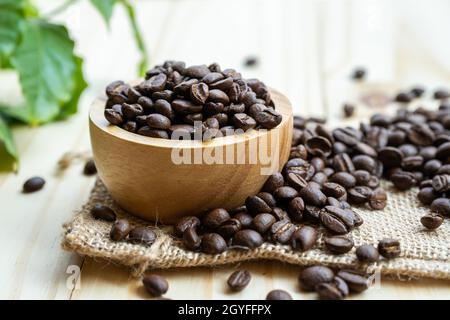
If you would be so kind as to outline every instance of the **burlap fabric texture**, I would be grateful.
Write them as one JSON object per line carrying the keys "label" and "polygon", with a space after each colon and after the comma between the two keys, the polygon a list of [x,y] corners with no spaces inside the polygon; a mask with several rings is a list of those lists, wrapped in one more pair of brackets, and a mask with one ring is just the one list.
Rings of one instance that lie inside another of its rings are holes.
{"label": "burlap fabric texture", "polygon": [[[241,262],[246,260],[267,259],[275,260],[303,266],[319,264],[337,267],[347,267],[367,270],[368,266],[358,263],[355,254],[355,249],[344,255],[333,255],[325,252],[321,239],[314,249],[304,252],[293,251],[290,246],[265,243],[259,248],[251,250],[237,249],[230,250],[218,255],[204,254],[185,250],[179,240],[171,237],[171,226],[158,226],[134,217],[120,209],[111,198],[101,181],[97,181],[88,201],[76,214],[72,221],[64,225],[64,237],[62,245],[64,249],[88,256],[107,259],[131,267],[134,275],[138,276],[148,269],[181,267],[212,266]],[[402,249],[401,257],[390,260],[383,260],[368,267],[378,270],[385,275],[393,275],[401,277],[424,277],[444,279],[450,279],[450,222],[447,218],[441,227],[435,231],[426,231],[420,222],[420,217],[429,212],[428,208],[422,207],[416,198],[417,189],[406,192],[395,192],[387,181],[382,183],[389,192],[388,206],[380,212],[360,207],[354,209],[364,218],[364,224],[350,233],[356,246],[368,243],[376,245],[381,238],[392,238],[400,240]],[[102,203],[115,209],[119,217],[126,217],[134,226],[143,225],[154,227],[158,237],[153,245],[149,246],[112,241],[109,237],[111,223],[93,219],[89,211],[95,203]]]}

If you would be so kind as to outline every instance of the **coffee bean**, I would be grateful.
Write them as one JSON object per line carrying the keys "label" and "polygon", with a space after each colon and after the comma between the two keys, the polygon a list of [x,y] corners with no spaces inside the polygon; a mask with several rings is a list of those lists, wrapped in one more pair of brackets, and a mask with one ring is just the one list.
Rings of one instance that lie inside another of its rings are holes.
{"label": "coffee bean", "polygon": [[349,294],[349,290],[348,286],[345,281],[338,277],[335,277],[332,283],[321,283],[316,286],[315,290],[318,294],[320,300],[341,300],[345,298]]}
{"label": "coffee bean", "polygon": [[313,266],[305,269],[300,273],[299,280],[300,285],[303,290],[308,291],[313,291],[316,287],[318,285],[322,283],[331,283],[334,278],[334,272],[330,268],[323,266]]}
{"label": "coffee bean", "polygon": [[369,201],[373,193],[373,192],[369,187],[363,186],[356,186],[356,187],[349,189],[347,195],[348,193],[348,199],[350,203],[357,204],[363,204]]}
{"label": "coffee bean", "polygon": [[309,250],[316,244],[318,237],[318,233],[316,229],[316,228],[310,226],[304,225],[295,231],[292,235],[290,241],[291,241],[291,245],[294,250],[305,251]]}
{"label": "coffee bean", "polygon": [[166,279],[160,276],[156,275],[148,275],[143,278],[143,284],[148,293],[152,295],[152,296],[159,297],[166,293],[168,291],[169,285]]}
{"label": "coffee bean", "polygon": [[450,190],[450,175],[444,174],[440,175],[437,175],[433,177],[432,182],[433,189],[437,192],[445,192]]}
{"label": "coffee bean", "polygon": [[183,242],[185,246],[185,247],[192,251],[195,251],[199,249],[201,245],[202,240],[201,239],[197,233],[196,229],[193,227],[189,227],[184,231],[183,236]]}
{"label": "coffee bean", "polygon": [[145,136],[156,138],[168,139],[169,138],[169,134],[165,130],[153,129],[147,126],[144,126],[139,129],[137,133]]}
{"label": "coffee bean", "polygon": [[236,218],[232,218],[232,219],[225,221],[216,231],[226,239],[231,237],[242,228],[241,222],[237,219]]}
{"label": "coffee bean", "polygon": [[448,99],[450,96],[450,92],[445,89],[437,89],[433,94],[434,99],[443,100]]}
{"label": "coffee bean", "polygon": [[417,195],[417,197],[422,204],[429,205],[435,200],[438,196],[432,187],[424,187],[426,188],[422,188]]}
{"label": "coffee bean", "polygon": [[437,173],[437,171],[441,168],[442,164],[442,162],[436,159],[432,159],[428,161],[427,161],[424,166],[423,169],[424,173],[429,176],[431,176]]}
{"label": "coffee bean", "polygon": [[353,240],[347,237],[341,236],[335,236],[331,237],[326,237],[324,238],[324,242],[325,246],[330,252],[338,254],[343,254],[348,252],[353,248],[354,244]]}
{"label": "coffee bean", "polygon": [[204,235],[203,236],[201,242],[201,248],[202,252],[209,254],[217,254],[221,253],[225,251],[227,247],[227,245],[223,237],[216,233],[209,233]]}
{"label": "coffee bean", "polygon": [[274,193],[275,198],[280,201],[289,201],[298,196],[298,192],[293,188],[286,186],[282,187],[280,187],[275,190]]}
{"label": "coffee bean", "polygon": [[387,167],[397,167],[401,166],[401,163],[403,159],[403,154],[399,149],[392,147],[386,147],[379,150],[378,155],[378,159]]}
{"label": "coffee bean", "polygon": [[120,219],[116,220],[111,229],[110,234],[110,238],[114,241],[120,241],[125,239],[128,235],[131,230],[131,227],[127,219]]}
{"label": "coffee bean", "polygon": [[348,233],[355,225],[355,214],[351,211],[347,209],[342,209],[337,207],[329,206],[325,206],[320,212],[320,220],[326,229],[332,233],[340,235]]}
{"label": "coffee bean", "polygon": [[313,177],[315,173],[315,169],[314,168],[309,162],[304,160],[300,158],[293,158],[288,161],[285,165],[284,169],[283,169],[285,174],[294,173],[302,177],[303,178],[307,181],[308,181]]}
{"label": "coffee bean", "polygon": [[86,161],[83,171],[83,174],[86,175],[93,175],[97,173],[97,169],[95,165],[95,163],[93,159],[88,159],[90,160]]}
{"label": "coffee bean", "polygon": [[379,253],[377,249],[373,246],[368,244],[364,244],[356,248],[356,255],[359,261],[362,262],[368,262],[366,263],[374,262],[378,261],[379,257]]}
{"label": "coffee bean", "polygon": [[209,94],[209,89],[207,84],[201,82],[199,83],[193,84],[190,89],[190,95],[193,102],[197,104],[206,104],[204,103],[208,100]]}
{"label": "coffee bean", "polygon": [[430,207],[433,212],[440,214],[444,216],[450,216],[450,199],[446,198],[438,198],[434,200],[433,201]]}
{"label": "coffee bean", "polygon": [[272,129],[279,125],[281,123],[282,119],[282,115],[280,114],[276,111],[271,108],[267,108],[259,112],[255,115],[255,118],[256,122],[266,129]]}
{"label": "coffee bean", "polygon": [[251,117],[244,113],[238,113],[234,115],[232,119],[233,125],[237,128],[241,129],[245,131],[252,129],[256,126],[256,121]]}
{"label": "coffee bean", "polygon": [[337,273],[337,277],[341,278],[347,284],[350,291],[358,293],[362,292],[368,289],[370,285],[370,282],[368,278],[364,275],[358,272],[351,270],[341,270]]}
{"label": "coffee bean", "polygon": [[285,220],[290,220],[288,213],[284,210],[278,207],[276,207],[272,209],[271,213],[278,221]]}
{"label": "coffee bean", "polygon": [[187,77],[197,78],[200,79],[204,77],[208,74],[210,73],[210,71],[206,65],[195,65],[185,68],[183,71],[183,75]]}
{"label": "coffee bean", "polygon": [[23,185],[23,193],[30,193],[35,192],[43,188],[45,184],[45,180],[43,178],[39,177],[33,177],[29,179],[25,181],[25,182]]}
{"label": "coffee bean", "polygon": [[261,235],[257,232],[253,230],[249,229],[243,229],[245,230],[241,230],[235,234],[233,241],[233,245],[239,246],[246,247],[251,249],[256,248],[262,245],[264,241]]}
{"label": "coffee bean", "polygon": [[222,208],[218,208],[213,210],[209,212],[203,217],[202,221],[202,225],[208,229],[210,230],[214,230],[216,229],[222,224],[226,221],[230,219],[230,215],[229,215],[228,211]]}
{"label": "coffee bean", "polygon": [[116,220],[116,215],[114,211],[110,208],[101,204],[98,203],[94,205],[95,206],[91,209],[91,213],[95,219],[99,219],[107,221],[112,222]]}
{"label": "coffee bean", "polygon": [[289,213],[293,221],[301,221],[303,217],[303,212],[305,208],[305,205],[303,199],[299,197],[296,197],[289,202]]}
{"label": "coffee bean", "polygon": [[147,115],[146,121],[148,125],[150,128],[159,129],[166,130],[164,129],[169,129],[171,125],[171,123],[170,119],[160,114],[152,114],[148,116]]}
{"label": "coffee bean", "polygon": [[417,98],[421,97],[425,92],[425,88],[424,88],[421,86],[416,86],[411,89],[411,93]]}
{"label": "coffee bean", "polygon": [[347,197],[347,193],[344,187],[336,183],[330,182],[328,182],[323,184],[322,189],[323,192],[326,196],[340,199],[344,197],[346,198]]}
{"label": "coffee bean", "polygon": [[300,175],[296,173],[292,172],[291,172],[287,174],[287,182],[289,186],[297,190],[301,190],[303,188],[307,186],[307,181]]}
{"label": "coffee bean", "polygon": [[124,129],[130,132],[135,133],[136,133],[137,129],[137,123],[134,121],[128,121],[121,127]]}
{"label": "coffee bean", "polygon": [[380,188],[376,188],[372,193],[369,198],[369,204],[372,209],[377,210],[381,210],[385,208],[387,204],[387,194],[385,190]]}
{"label": "coffee bean", "polygon": [[272,208],[261,198],[258,195],[254,196],[247,197],[245,204],[249,213],[255,215],[259,213],[267,213],[271,212]]}
{"label": "coffee bean", "polygon": [[355,168],[351,159],[348,154],[344,153],[340,154],[338,154],[334,156],[333,161],[333,166],[337,173],[338,172],[350,172],[350,173],[355,171]]}
{"label": "coffee bean", "polygon": [[267,179],[262,189],[264,191],[270,192],[270,193],[274,192],[277,188],[282,187],[284,184],[284,179],[282,174],[280,173],[274,173]]}
{"label": "coffee bean", "polygon": [[407,103],[411,102],[414,97],[411,93],[407,92],[401,92],[397,94],[395,98],[395,101],[401,103]]}
{"label": "coffee bean", "polygon": [[283,290],[273,290],[269,292],[266,297],[266,300],[293,300],[292,296],[287,292]]}
{"label": "coffee bean", "polygon": [[330,182],[333,182],[338,184],[342,186],[347,189],[354,187],[356,185],[356,181],[355,177],[351,174],[347,172],[337,172],[332,175],[329,179]]}
{"label": "coffee bean", "polygon": [[413,173],[410,172],[400,171],[396,173],[392,175],[391,175],[390,179],[397,188],[402,191],[407,190],[411,188],[417,184],[417,182],[416,178]]}
{"label": "coffee bean", "polygon": [[314,185],[308,184],[308,186],[303,188],[300,192],[299,194],[300,196],[307,204],[317,206],[322,206],[326,203],[327,199],[326,195],[317,187],[312,186]]}
{"label": "coffee bean", "polygon": [[200,226],[200,221],[197,217],[193,216],[187,216],[182,218],[181,218],[174,227],[174,232],[176,236],[181,237],[182,237],[186,229],[190,228],[191,227],[195,229]]}
{"label": "coffee bean", "polygon": [[171,121],[174,120],[175,114],[170,103],[169,102],[165,100],[160,99],[156,101],[154,105],[155,112],[164,116],[171,120]]}
{"label": "coffee bean", "polygon": [[316,137],[312,137],[306,141],[306,146],[308,153],[313,155],[316,156],[322,157],[326,157],[330,155],[332,151],[332,146],[331,142],[327,139],[321,136],[314,136]]}
{"label": "coffee bean", "polygon": [[264,233],[268,230],[269,230],[272,225],[276,222],[276,220],[274,216],[268,213],[262,213],[257,215],[256,215],[253,220],[253,228],[260,233]]}
{"label": "coffee bean", "polygon": [[367,73],[366,69],[362,68],[357,68],[352,72],[352,76],[351,77],[355,80],[363,80],[365,78]]}
{"label": "coffee bean", "polygon": [[348,118],[353,116],[355,110],[355,106],[347,103],[343,105],[343,112],[345,117]]}
{"label": "coffee bean", "polygon": [[140,244],[151,245],[156,240],[156,236],[155,232],[151,229],[147,227],[136,227],[130,231],[128,237],[128,241],[135,244]]}
{"label": "coffee bean", "polygon": [[270,230],[271,238],[274,242],[284,244],[288,242],[291,238],[296,229],[296,226],[289,221],[285,219],[274,223],[271,225]]}
{"label": "coffee bean", "polygon": [[420,221],[421,221],[422,225],[426,227],[426,228],[430,230],[434,230],[436,229],[443,223],[444,219],[440,214],[435,213],[431,213],[422,217]]}
{"label": "coffee bean", "polygon": [[228,287],[233,291],[240,291],[244,289],[249,283],[251,279],[251,275],[249,271],[245,270],[237,270],[230,275],[227,281]]}
{"label": "coffee bean", "polygon": [[388,259],[392,259],[397,257],[399,256],[401,252],[400,243],[398,240],[386,238],[387,239],[380,240],[378,244],[378,250],[380,254],[384,257]]}
{"label": "coffee bean", "polygon": [[245,212],[239,212],[241,213],[237,213],[234,217],[236,219],[241,223],[241,228],[247,229],[251,227],[253,223],[253,217]]}

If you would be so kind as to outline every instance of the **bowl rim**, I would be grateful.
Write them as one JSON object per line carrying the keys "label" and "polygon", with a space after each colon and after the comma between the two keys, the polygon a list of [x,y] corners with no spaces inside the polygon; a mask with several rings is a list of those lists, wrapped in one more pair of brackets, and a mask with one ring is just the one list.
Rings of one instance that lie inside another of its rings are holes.
{"label": "bowl rim", "polygon": [[293,116],[292,107],[288,98],[277,90],[268,87],[274,101],[277,111],[281,113],[283,117],[281,123],[275,128],[268,130],[258,130],[252,129],[241,134],[235,134],[228,136],[216,138],[209,141],[187,140],[177,140],[157,138],[145,136],[130,132],[118,126],[109,123],[104,116],[104,106],[107,99],[100,97],[96,98],[92,104],[89,111],[89,119],[90,123],[103,132],[116,138],[137,144],[151,146],[166,148],[208,148],[234,144],[240,143],[261,137],[274,130],[278,130],[285,125]]}

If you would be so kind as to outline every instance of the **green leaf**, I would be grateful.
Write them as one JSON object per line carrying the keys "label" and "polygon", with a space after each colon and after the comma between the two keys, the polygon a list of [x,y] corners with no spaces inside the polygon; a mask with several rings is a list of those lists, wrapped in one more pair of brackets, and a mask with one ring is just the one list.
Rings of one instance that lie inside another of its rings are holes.
{"label": "green leaf", "polygon": [[4,59],[13,51],[16,46],[19,36],[22,30],[25,17],[24,6],[25,8],[25,0],[0,0],[0,55]]}
{"label": "green leaf", "polygon": [[83,76],[83,72],[82,67],[83,63],[83,59],[79,57],[75,57],[76,65],[76,71],[74,76],[75,82],[75,87],[72,93],[71,98],[68,102],[63,105],[60,113],[59,118],[65,118],[68,116],[76,113],[78,108],[78,104],[82,93],[87,86],[87,84]]}
{"label": "green leaf", "polygon": [[7,124],[0,115],[0,171],[9,171],[17,169],[18,159],[17,151],[14,144],[11,133]]}
{"label": "green leaf", "polygon": [[96,8],[103,17],[108,26],[112,15],[113,9],[118,0],[91,0],[92,5]]}
{"label": "green leaf", "polygon": [[32,20],[25,23],[24,31],[19,45],[11,57],[11,63],[18,72],[22,89],[26,102],[25,115],[22,115],[22,119],[27,119],[28,124],[35,125],[50,121],[59,115],[61,107],[72,99],[72,95],[77,85],[75,77],[77,66],[76,57],[73,52],[74,43],[70,38],[65,27],[37,20]]}

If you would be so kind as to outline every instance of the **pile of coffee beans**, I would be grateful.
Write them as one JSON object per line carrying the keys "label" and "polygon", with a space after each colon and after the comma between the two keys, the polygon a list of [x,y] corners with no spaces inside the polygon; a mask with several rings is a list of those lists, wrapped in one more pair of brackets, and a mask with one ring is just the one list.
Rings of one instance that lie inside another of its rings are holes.
{"label": "pile of coffee beans", "polygon": [[108,97],[104,114],[106,119],[112,124],[134,133],[152,137],[170,139],[174,132],[187,134],[189,138],[200,138],[206,140],[217,137],[233,134],[239,128],[241,132],[251,129],[271,129],[279,125],[283,116],[276,111],[268,89],[264,83],[256,79],[244,79],[240,73],[233,69],[222,69],[218,64],[187,66],[182,61],[167,61],[146,72],[145,80],[134,86],[126,84],[122,81],[116,81],[107,86],[106,93]]}

